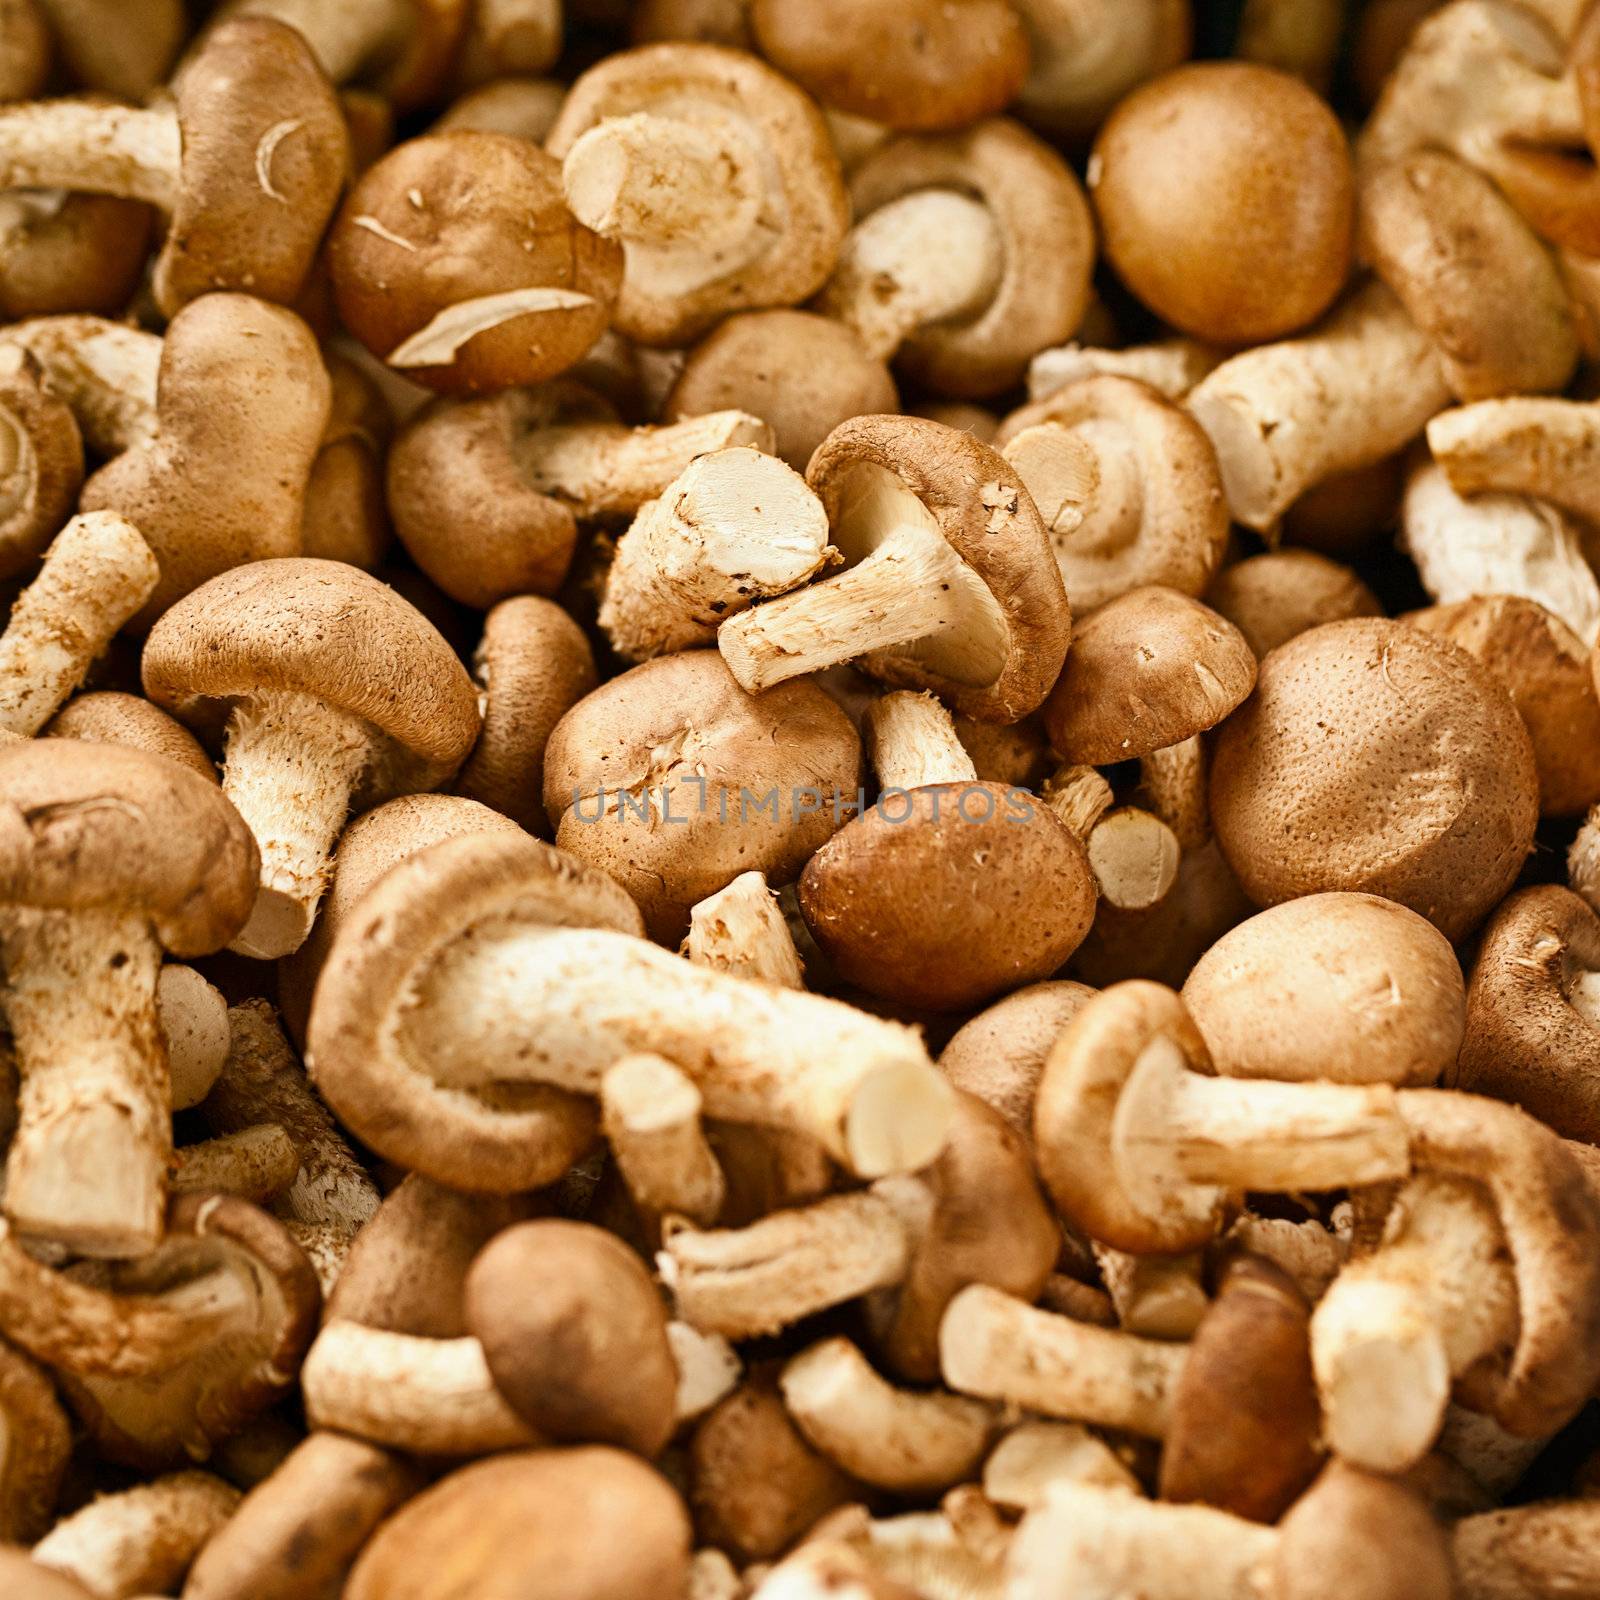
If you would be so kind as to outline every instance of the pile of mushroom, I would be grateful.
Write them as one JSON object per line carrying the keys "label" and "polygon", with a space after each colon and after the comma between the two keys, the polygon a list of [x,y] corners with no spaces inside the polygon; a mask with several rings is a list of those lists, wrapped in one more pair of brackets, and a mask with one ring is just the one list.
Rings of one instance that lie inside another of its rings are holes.
{"label": "pile of mushroom", "polygon": [[0,1600],[1600,1600],[1600,0],[0,0]]}

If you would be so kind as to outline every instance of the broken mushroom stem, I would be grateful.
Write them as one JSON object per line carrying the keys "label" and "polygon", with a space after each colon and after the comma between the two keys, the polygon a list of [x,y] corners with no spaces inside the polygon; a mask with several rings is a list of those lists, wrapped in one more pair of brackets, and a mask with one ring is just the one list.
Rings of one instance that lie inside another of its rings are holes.
{"label": "broken mushroom stem", "polygon": [[898,690],[878,698],[866,709],[865,730],[872,763],[883,789],[903,791],[940,784],[976,783],[976,767],[958,736],[952,715],[932,694]]}
{"label": "broken mushroom stem", "polygon": [[646,1215],[675,1214],[703,1226],[714,1221],[727,1193],[723,1173],[702,1129],[702,1096],[690,1078],[665,1058],[648,1052],[623,1057],[602,1076],[600,1087],[602,1127],[630,1195]]}
{"label": "broken mushroom stem", "polygon": [[1176,833],[1157,815],[1136,805],[1115,806],[1113,789],[1103,775],[1092,766],[1068,765],[1047,781],[1043,793],[1047,805],[1064,825],[1082,840],[1101,895],[1112,906],[1126,910],[1144,910],[1161,902],[1175,883],[1182,852]]}
{"label": "broken mushroom stem", "polygon": [[110,194],[142,201],[170,214],[179,196],[182,143],[177,110],[170,104],[145,109],[71,98],[9,105],[0,111],[0,189],[59,189]]}
{"label": "broken mushroom stem", "polygon": [[743,979],[767,983],[790,990],[804,990],[804,967],[777,895],[771,890],[763,873],[753,871],[740,874],[722,889],[695,904],[690,911],[690,926],[680,952],[691,963]]}
{"label": "broken mushroom stem", "polygon": [[173,1152],[170,1188],[175,1193],[210,1191],[224,1192],[263,1205],[287,1191],[299,1171],[299,1158],[289,1134],[278,1124],[265,1123],[187,1146]]}

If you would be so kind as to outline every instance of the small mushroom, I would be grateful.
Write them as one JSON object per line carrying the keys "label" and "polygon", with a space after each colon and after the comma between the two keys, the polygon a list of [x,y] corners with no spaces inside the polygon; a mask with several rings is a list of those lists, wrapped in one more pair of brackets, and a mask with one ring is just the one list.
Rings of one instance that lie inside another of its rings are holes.
{"label": "small mushroom", "polygon": [[83,446],[77,425],[68,406],[47,387],[39,363],[22,346],[0,344],[0,576],[12,577],[26,570],[72,513],[83,478]]}
{"label": "small mushroom", "polygon": [[[1468,934],[1512,885],[1532,844],[1538,791],[1532,744],[1509,696],[1463,649],[1382,618],[1327,624],[1299,636],[1266,657],[1254,696],[1224,725],[1215,745],[1211,787],[1212,812],[1219,843],[1245,891],[1261,906],[1328,889],[1376,893],[1421,913],[1453,941]],[[1403,809],[1393,804],[1397,789],[1408,795]]]}
{"label": "small mushroom", "polygon": [[563,8],[559,0],[480,0],[470,8],[467,27],[455,66],[455,82],[469,84],[503,73],[531,74],[546,71],[555,63],[563,48]]}
{"label": "small mushroom", "polygon": [[75,82],[92,91],[138,102],[162,87],[185,36],[187,20],[181,0],[141,0],[132,7],[106,0],[41,0],[52,30],[56,52]]}
{"label": "small mushroom", "polygon": [[144,275],[156,213],[141,202],[105,195],[57,189],[16,189],[0,192],[0,308],[8,318],[40,317],[77,312],[115,315],[132,300]]}
{"label": "small mushroom", "polygon": [[1204,592],[1204,602],[1239,630],[1258,659],[1302,633],[1323,623],[1384,614],[1379,600],[1352,569],[1310,549],[1288,548],[1253,556],[1222,569]]}
{"label": "small mushroom", "polygon": [[1070,611],[1042,523],[1021,481],[997,454],[972,437],[918,418],[858,418],[836,429],[814,455],[806,477],[828,512],[833,541],[847,564],[842,573],[736,616],[719,629],[718,646],[738,682],[752,693],[847,660],[894,686],[934,689],[956,710],[984,721],[1012,722],[1036,708],[1059,672],[1070,635]]}
{"label": "small mushroom", "polygon": [[304,41],[290,28],[262,18],[242,18],[219,25],[174,82],[174,99],[144,109],[65,99],[12,106],[0,111],[0,187],[84,190],[149,202],[169,218],[167,235],[153,272],[156,298],[168,316],[212,290],[242,290],[282,304],[298,296],[344,179],[348,155],[346,128],[335,97]]}
{"label": "small mushroom", "polygon": [[492,132],[455,131],[409,139],[368,168],[347,197],[331,232],[327,255],[342,323],[378,359],[420,385],[445,393],[478,392],[540,381],[563,371],[582,357],[604,329],[622,277],[622,251],[572,218],[562,199],[558,164],[531,142]]}
{"label": "small mushroom", "polygon": [[95,691],[74,695],[40,730],[41,736],[125,746],[171,759],[214,782],[218,780],[215,768],[197,739],[177,720],[138,695],[112,691]]}
{"label": "small mushroom", "polygon": [[467,130],[497,133],[525,138],[541,146],[555,122],[567,92],[566,84],[547,78],[531,78],[518,75],[492,79],[460,95],[442,110],[429,131],[438,132]]}
{"label": "small mushroom", "polygon": [[249,921],[234,942],[238,952],[264,959],[291,953],[305,941],[325,885],[330,852],[353,798],[435,786],[459,768],[479,731],[471,681],[440,634],[387,585],[343,563],[297,558],[252,563],[213,578],[165,614],[146,642],[142,665],[144,688],[154,701],[200,727],[227,726],[222,790],[239,806],[261,849],[261,886]]}

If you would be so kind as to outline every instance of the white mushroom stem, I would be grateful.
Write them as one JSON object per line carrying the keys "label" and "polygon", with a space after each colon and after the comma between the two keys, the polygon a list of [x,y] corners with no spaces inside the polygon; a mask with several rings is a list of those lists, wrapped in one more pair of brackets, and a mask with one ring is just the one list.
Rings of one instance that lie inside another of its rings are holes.
{"label": "white mushroom stem", "polygon": [[567,204],[579,221],[604,236],[659,250],[681,249],[721,258],[724,269],[749,256],[762,242],[758,231],[766,189],[761,152],[735,116],[709,104],[695,107],[692,116],[642,113],[606,118],[579,136],[564,160],[563,183]]}
{"label": "white mushroom stem", "polygon": [[1182,852],[1177,836],[1160,817],[1135,805],[1113,807],[1114,793],[1108,781],[1092,766],[1065,766],[1044,785],[1043,798],[1061,822],[1082,840],[1102,898],[1117,909],[1144,910],[1162,901],[1175,883]]}
{"label": "white mushroom stem", "polygon": [[86,444],[99,456],[112,457],[153,437],[158,424],[156,397],[162,340],[158,335],[95,316],[65,315],[33,319],[6,326],[0,338],[29,350],[44,371],[47,388],[63,400],[77,420]]}
{"label": "white mushroom stem", "polygon": [[1600,637],[1600,583],[1585,559],[1580,531],[1566,514],[1554,506],[1518,495],[1484,494],[1467,499],[1457,494],[1439,466],[1426,462],[1410,475],[1403,499],[1400,545],[1414,560],[1424,587],[1435,602],[1450,604],[1476,595],[1511,594],[1534,600],[1565,622],[1587,646]]}
{"label": "white mushroom stem", "polygon": [[777,458],[749,447],[736,447],[701,456],[640,511],[620,541],[607,580],[598,622],[621,657],[635,661],[714,642],[719,623],[756,602],[785,592],[813,577],[832,557],[827,519],[821,504],[799,475]]}
{"label": "white mushroom stem", "polygon": [[899,1493],[920,1494],[941,1490],[970,1479],[980,1463],[998,1419],[993,1406],[939,1391],[921,1392],[897,1388],[876,1372],[858,1348],[845,1338],[830,1338],[810,1347],[784,1366],[779,1385],[791,1417],[810,1443],[858,1480]]}
{"label": "white mushroom stem", "polygon": [[873,701],[866,711],[864,731],[872,764],[883,788],[903,791],[931,785],[977,782],[976,767],[958,736],[951,713],[931,694],[897,690]]}
{"label": "white mushroom stem", "polygon": [[742,1375],[742,1364],[731,1343],[722,1336],[705,1332],[679,1320],[671,1320],[666,1327],[667,1339],[679,1377],[675,1397],[675,1414],[680,1425],[696,1420],[711,1410],[736,1388]]}
{"label": "white mushroom stem", "polygon": [[991,1502],[1007,1510],[1026,1512],[1043,1503],[1049,1487],[1056,1482],[1080,1482],[1142,1494],[1138,1479],[1106,1443],[1078,1422],[1030,1421],[1010,1430],[983,1462],[982,1490]]}
{"label": "white mushroom stem", "polygon": [[405,48],[411,31],[419,25],[414,0],[260,0],[242,0],[227,10],[229,15],[267,16],[299,31],[331,82],[341,84],[356,76],[363,66],[380,55]]}
{"label": "white mushroom stem", "polygon": [[375,736],[362,720],[312,695],[290,690],[264,690],[235,706],[229,721],[222,787],[255,837],[261,856],[260,888],[249,920],[228,948],[256,959],[274,959],[294,952],[307,937],[331,870],[330,853],[345,821],[356,784],[375,755]]}
{"label": "white mushroom stem", "polygon": [[521,475],[533,488],[569,504],[580,519],[635,515],[645,503],[658,497],[698,456],[742,445],[770,453],[775,439],[771,427],[760,419],[739,410],[723,410],[666,425],[631,429],[612,423],[577,423],[536,429],[519,439],[515,452]]}
{"label": "white mushroom stem", "polygon": [[1550,1442],[1551,1435],[1520,1436],[1510,1433],[1493,1416],[1452,1403],[1447,1409],[1435,1452],[1456,1464],[1496,1501],[1509,1495]]}
{"label": "white mushroom stem", "polygon": [[299,1169],[298,1155],[287,1133],[277,1124],[263,1124],[178,1149],[173,1155],[171,1185],[174,1192],[219,1191],[241,1196],[255,1204],[264,1204],[287,1190]]}
{"label": "white mushroom stem", "polygon": [[1487,491],[1531,495],[1548,501],[1591,522],[1600,522],[1600,402],[1577,402],[1561,398],[1517,396],[1479,402],[1442,412],[1429,423],[1426,435],[1433,458],[1458,494],[1469,495]]}
{"label": "white mushroom stem", "polygon": [[1170,399],[1180,399],[1221,362],[1223,353],[1215,348],[1182,336],[1149,344],[1112,350],[1071,343],[1057,348],[1044,350],[1033,357],[1028,370],[1029,401],[1037,402],[1086,377],[1102,374],[1122,376],[1142,381]]}
{"label": "white mushroom stem", "polygon": [[1600,1591],[1600,1499],[1549,1500],[1483,1512],[1460,1520],[1451,1531],[1451,1551],[1459,1600],[1577,1600]]}
{"label": "white mushroom stem", "polygon": [[1116,1309],[1118,1320],[1123,1330],[1144,1337],[1167,1340],[1184,1340],[1192,1336],[1210,1304],[1202,1280],[1203,1262],[1199,1252],[1176,1255],[1134,1255],[1094,1243],[1093,1250],[1104,1283]]}
{"label": "white mushroom stem", "polygon": [[1140,762],[1140,789],[1151,810],[1172,830],[1181,849],[1186,852],[1202,848],[1211,837],[1207,767],[1202,741],[1199,735],[1146,755]]}
{"label": "white mushroom stem", "polygon": [[1052,420],[1024,428],[1004,445],[1001,454],[1012,465],[1035,501],[1054,545],[1062,556],[1079,547],[1076,537],[1092,514],[1103,529],[1094,544],[1124,545],[1137,535],[1143,498],[1142,480],[1125,450],[1106,451],[1102,481],[1102,455],[1082,432]]}
{"label": "white mushroom stem", "polygon": [[779,902],[761,872],[746,872],[690,909],[690,927],[680,952],[692,963],[747,980],[763,982],[794,991],[804,989],[804,968]]}
{"label": "white mushroom stem", "polygon": [[499,932],[457,941],[438,955],[417,983],[395,1041],[442,1085],[467,1089],[495,1082],[539,1082],[594,1095],[606,1070],[624,1055],[648,1050],[674,1061],[699,1087],[709,1116],[807,1132],[861,1177],[920,1169],[942,1149],[950,1114],[950,1091],[912,1029],[867,1015],[835,1001],[750,983],[691,965],[641,939],[605,930],[513,925]]}
{"label": "white mushroom stem", "polygon": [[912,1241],[900,1211],[878,1194],[863,1192],[831,1197],[807,1207],[775,1213],[743,1229],[702,1232],[687,1226],[668,1226],[657,1262],[683,1319],[695,1327],[736,1339],[771,1333],[816,1312],[902,1281],[909,1265]]}
{"label": "white mushroom stem", "polygon": [[[1567,855],[1569,886],[1593,908],[1600,912],[1600,804],[1591,809],[1575,837]],[[1585,974],[1581,975],[1574,987],[1574,996],[1580,993],[1585,997],[1580,1008],[1600,1025],[1600,974]]]}
{"label": "white mushroom stem", "polygon": [[1216,448],[1228,504],[1235,519],[1260,532],[1273,529],[1284,511],[1305,490],[1335,474],[1377,461],[1406,445],[1451,398],[1435,348],[1385,287],[1374,281],[1314,330],[1298,339],[1255,347],[1222,363],[1189,393],[1186,404]]}
{"label": "white mushroom stem", "polygon": [[229,1520],[242,1497],[240,1491],[208,1472],[183,1470],[117,1493],[102,1495],[59,1523],[30,1551],[33,1561],[72,1577],[94,1596],[116,1600],[145,1593],[170,1594],[183,1578],[199,1550]]}
{"label": "white mushroom stem", "polygon": [[1069,765],[1058,770],[1043,786],[1042,797],[1061,822],[1080,839],[1086,839],[1114,803],[1114,792],[1108,780],[1095,767],[1084,765]]}
{"label": "white mushroom stem", "polygon": [[1347,1265],[1316,1308],[1311,1326],[1313,1360],[1330,1445],[1342,1458],[1379,1473],[1400,1473],[1422,1459],[1439,1434],[1454,1379],[1478,1361],[1516,1342],[1519,1300],[1500,1224],[1486,1192],[1471,1180],[1423,1172],[1397,1195],[1380,1249]]}
{"label": "white mushroom stem", "polygon": [[14,1039],[21,1076],[17,1128],[6,1163],[4,1210],[23,1233],[93,1256],[133,1256],[145,1253],[161,1239],[166,1172],[170,1151],[170,1086],[154,1001],[162,950],[148,923],[141,916],[92,910],[56,912],[13,907],[0,914],[0,946],[7,975],[4,1005]]}
{"label": "white mushroom stem", "polygon": [[1088,1325],[1035,1308],[990,1286],[973,1285],[959,1292],[948,1305],[939,1330],[941,1369],[946,1382],[957,1391],[995,1401],[1008,1401],[1044,1415],[1117,1428],[1151,1438],[1164,1438],[1169,1426],[1172,1395],[1187,1356],[1186,1346]]}
{"label": "white mushroom stem", "polygon": [[143,201],[171,213],[179,194],[182,145],[176,109],[170,104],[144,109],[71,98],[9,105],[0,111],[0,189],[56,188],[113,195]]}
{"label": "white mushroom stem", "polygon": [[17,599],[0,642],[0,728],[29,738],[37,733],[78,686],[119,629],[147,601],[161,576],[158,561],[137,529],[117,513],[104,511],[75,516],[56,536],[46,551],[40,572]]}
{"label": "white mushroom stem", "polygon": [[603,1129],[630,1195],[646,1215],[676,1214],[704,1226],[715,1220],[725,1197],[724,1175],[706,1139],[701,1122],[702,1098],[693,1081],[669,1061],[655,1054],[641,1053],[624,1057],[604,1074],[600,1086]]}
{"label": "white mushroom stem", "polygon": [[886,360],[921,326],[973,315],[994,299],[1004,268],[1004,250],[998,228],[986,206],[953,190],[929,188],[893,200],[864,216],[845,237],[833,275],[818,296],[819,309],[854,329],[869,354]]}

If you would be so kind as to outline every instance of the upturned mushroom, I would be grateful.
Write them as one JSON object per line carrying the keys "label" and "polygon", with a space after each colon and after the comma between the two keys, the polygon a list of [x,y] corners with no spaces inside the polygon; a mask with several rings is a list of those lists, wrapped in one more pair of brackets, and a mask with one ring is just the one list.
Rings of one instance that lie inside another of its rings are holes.
{"label": "upturned mushroom", "polygon": [[212,783],[160,757],[131,750],[52,739],[0,751],[0,793],[6,810],[7,903],[0,921],[7,975],[3,1004],[15,1042],[22,1080],[18,1129],[6,1159],[5,1213],[25,1233],[92,1255],[139,1255],[161,1238],[164,1187],[170,1144],[170,1087],[155,1001],[162,949],[184,957],[210,953],[228,940],[248,915],[256,851],[238,815]]}
{"label": "upturned mushroom", "polygon": [[562,201],[558,164],[535,145],[506,135],[458,130],[407,140],[366,170],[346,199],[330,235],[327,258],[342,323],[376,358],[414,382],[447,394],[493,390],[549,379],[579,360],[604,330],[622,275],[622,251],[575,220]]}
{"label": "upturned mushroom", "polygon": [[836,156],[818,109],[801,89],[753,55],[677,41],[613,53],[577,78],[545,143],[561,166],[566,201],[580,221],[617,244],[627,261],[612,321],[618,332],[647,345],[680,346],[707,332],[725,312],[798,304],[827,279],[849,221],[849,208]]}
{"label": "upturned mushroom", "polygon": [[22,346],[0,344],[0,575],[9,578],[27,569],[74,510],[83,475],[83,444],[70,408],[46,386],[40,365]]}
{"label": "upturned mushroom", "polygon": [[719,629],[718,646],[738,682],[752,693],[847,660],[893,686],[935,690],[956,710],[984,721],[1012,722],[1038,707],[1059,672],[1071,632],[1070,609],[1042,522],[1018,476],[1001,457],[971,436],[910,417],[865,417],[843,424],[818,448],[806,479],[823,503],[846,570],[731,619]]}
{"label": "upturned mushroom", "polygon": [[[1470,932],[1510,887],[1531,847],[1538,810],[1537,774],[1531,742],[1507,692],[1464,650],[1391,620],[1359,619],[1316,627],[1273,652],[1263,661],[1255,694],[1223,727],[1216,741],[1211,778],[1211,811],[1221,849],[1246,892],[1261,906],[1328,889],[1374,893],[1418,911],[1454,941]],[[1392,804],[1396,785],[1404,785],[1409,801],[1402,810]]]}
{"label": "upturned mushroom", "polygon": [[168,232],[153,273],[156,298],[169,316],[198,297],[217,290],[244,290],[274,302],[289,303],[299,294],[344,179],[348,157],[346,127],[331,87],[297,32],[278,23],[252,17],[221,24],[174,82],[174,99],[145,109],[63,99],[13,106],[0,111],[0,187],[86,190],[146,201],[168,216]]}
{"label": "upturned mushroom", "polygon": [[480,727],[471,681],[446,643],[427,621],[385,584],[346,564],[302,558],[258,562],[215,577],[164,614],[146,642],[141,668],[147,695],[195,726],[227,731],[222,790],[240,809],[261,850],[261,886],[249,921],[234,942],[240,953],[269,958],[293,952],[308,934],[328,875],[328,856],[353,800],[436,786],[454,773],[468,753]]}
{"label": "upturned mushroom", "polygon": [[1093,919],[1097,891],[1088,854],[1050,807],[1022,789],[979,782],[946,710],[930,696],[898,691],[875,701],[868,713],[872,758],[882,791],[874,805],[849,822],[813,855],[799,878],[799,905],[807,927],[843,980],[903,1006],[965,1011],[1012,987],[1046,978],[1056,972],[1082,941]]}
{"label": "upturned mushroom", "polygon": [[163,337],[91,314],[41,315],[5,326],[4,342],[20,346],[39,364],[45,389],[63,402],[76,419],[85,446],[96,455],[110,457],[148,439],[156,425],[156,401],[163,345]]}

